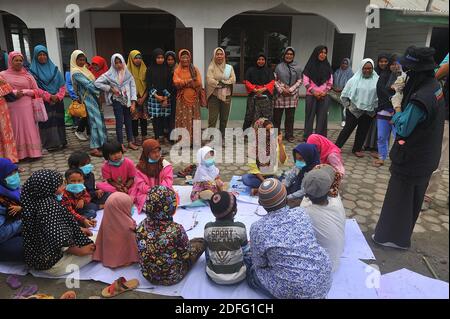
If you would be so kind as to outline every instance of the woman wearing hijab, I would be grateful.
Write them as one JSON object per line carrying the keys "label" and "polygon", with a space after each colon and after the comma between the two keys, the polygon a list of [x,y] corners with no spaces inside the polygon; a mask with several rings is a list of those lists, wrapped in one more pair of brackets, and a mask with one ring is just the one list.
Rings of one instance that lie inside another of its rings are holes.
{"label": "woman wearing hijab", "polygon": [[371,121],[374,115],[377,104],[376,86],[378,81],[379,76],[374,71],[374,62],[370,59],[364,59],[359,70],[347,83],[341,95],[341,99],[346,109],[346,124],[339,135],[335,144],[341,149],[357,126],[357,130],[352,151],[357,157],[364,157],[363,148],[364,141],[370,126]]}
{"label": "woman wearing hijab", "polygon": [[292,143],[295,141],[293,129],[295,117],[295,110],[298,106],[299,94],[299,89],[302,83],[302,71],[298,63],[294,61],[295,51],[292,47],[287,47],[284,52],[282,57],[283,61],[279,64],[277,66],[275,70],[276,78],[275,86],[278,94],[274,102],[274,125],[280,133],[281,129],[281,120],[284,112],[285,114],[285,121],[284,125],[285,129],[285,137],[288,142]]}
{"label": "woman wearing hijab", "polygon": [[173,75],[175,70],[178,65],[176,62],[176,53],[173,51],[167,51],[165,54],[165,61],[170,71],[170,89],[169,91],[172,97],[172,99],[170,99],[171,105],[170,127],[170,132],[175,128],[175,124],[176,104],[176,100],[177,92],[176,88],[173,84]]}
{"label": "woman wearing hijab", "polygon": [[341,126],[344,127],[345,125],[345,107],[343,107],[340,97],[343,89],[350,78],[354,75],[350,65],[351,60],[348,58],[344,58],[341,63],[340,67],[335,72],[333,75],[333,85],[331,89],[328,93],[329,96],[342,107],[341,118],[342,121]]}
{"label": "woman wearing hijab", "polygon": [[206,83],[207,81],[206,91],[208,102],[208,111],[209,115],[208,126],[210,128],[216,128],[217,119],[220,117],[219,122],[219,126],[223,139],[225,136],[225,127],[226,129],[231,106],[231,102],[233,86],[236,82],[236,78],[233,67],[229,64],[226,63],[226,56],[225,51],[219,47],[214,50],[212,60],[207,70]]}
{"label": "woman wearing hijab", "polygon": [[377,243],[384,246],[402,249],[408,249],[411,244],[411,236],[418,218],[431,175],[438,168],[440,160],[446,113],[444,95],[441,87],[435,76],[434,70],[436,66],[434,59],[435,52],[434,48],[410,46],[399,61],[407,75],[406,84],[403,91],[403,99],[400,105],[394,105],[395,114],[392,119],[396,130],[396,138],[390,153],[391,164],[390,169],[391,175],[378,222],[372,239]]}
{"label": "woman wearing hijab", "polygon": [[378,167],[383,165],[388,156],[389,144],[391,132],[395,135],[395,131],[391,121],[394,114],[394,108],[391,102],[391,98],[395,94],[395,90],[391,87],[394,82],[401,71],[401,67],[397,62],[397,55],[390,55],[388,67],[384,70],[380,72],[377,84],[377,90],[378,104],[376,120],[377,121],[378,147],[378,158],[374,159],[373,166]]}
{"label": "woman wearing hijab", "polygon": [[289,172],[287,172],[285,180],[283,182],[286,188],[288,194],[287,198],[289,202],[301,200],[303,198],[304,194],[301,189],[302,182],[304,177],[306,173],[312,170],[316,165],[320,164],[320,155],[318,151],[316,146],[312,144],[303,143],[296,146],[293,150],[293,157],[295,165]]}
{"label": "woman wearing hijab", "polygon": [[23,210],[20,201],[20,177],[18,171],[18,166],[8,159],[4,158],[0,158],[0,261],[23,261],[23,239],[21,235],[22,227],[22,222],[20,217]]}
{"label": "woman wearing hijab", "polygon": [[95,77],[89,70],[86,65],[86,56],[81,50],[75,50],[71,55],[70,67],[73,87],[81,101],[86,107],[90,130],[90,146],[91,150],[90,155],[101,158],[102,154],[98,149],[106,143],[107,139],[106,127],[105,127],[103,115],[99,101],[99,89],[94,85]]}
{"label": "woman wearing hijab", "polygon": [[136,166],[137,168],[135,180],[129,194],[134,198],[134,202],[137,207],[139,213],[142,212],[148,192],[152,187],[160,185],[172,188],[173,186],[173,168],[171,163],[164,159],[161,155],[161,147],[158,141],[151,139],[147,139],[144,143],[142,153],[139,162]]}
{"label": "woman wearing hijab", "polygon": [[100,262],[106,267],[115,268],[131,265],[130,264],[139,262],[139,257],[135,237],[136,224],[134,220],[131,216],[132,211],[133,201],[129,195],[119,192],[110,195],[105,204],[103,217],[95,243],[96,249],[92,259]]}
{"label": "woman wearing hijab", "polygon": [[200,120],[200,115],[199,96],[202,85],[201,74],[197,67],[196,67],[191,63],[192,55],[186,48],[179,51],[179,65],[175,70],[173,76],[173,83],[177,90],[176,116],[175,123],[175,128],[184,128],[189,132],[191,144],[193,140],[193,120]]}
{"label": "woman wearing hijab", "polygon": [[108,71],[108,66],[106,61],[103,57],[99,56],[94,56],[91,61],[91,63],[89,67],[89,69],[92,73],[94,75],[95,79],[97,79],[102,75]]}
{"label": "woman wearing hijab", "polygon": [[[364,144],[364,150],[370,151],[373,158],[378,158],[377,147],[378,134],[377,133],[377,119],[374,117],[371,121],[370,127]],[[390,54],[386,53],[381,53],[378,57],[376,66],[374,70],[380,77],[383,72],[389,71],[389,65],[388,67],[389,62]]]}
{"label": "woman wearing hijab", "polygon": [[13,88],[0,76],[0,158],[6,158],[10,159],[13,163],[17,163],[19,161],[18,156],[15,138],[14,139],[13,131],[10,114],[7,103],[7,100],[13,101],[15,97],[13,92]]}
{"label": "woman wearing hijab", "polygon": [[160,143],[169,142],[170,134],[170,127],[171,101],[172,97],[169,91],[171,86],[170,70],[165,61],[164,51],[158,47],[152,53],[152,58],[151,63],[147,71],[147,82],[149,99],[148,102],[148,111],[152,119],[152,123],[156,140],[160,140]]}
{"label": "woman wearing hijab", "polygon": [[125,152],[125,147],[123,143],[123,126],[125,125],[128,143],[128,149],[136,150],[139,148],[133,142],[133,137],[131,117],[131,113],[135,111],[137,97],[136,94],[136,85],[133,76],[128,70],[123,56],[117,53],[112,55],[111,60],[111,66],[109,70],[98,78],[95,82],[95,86],[105,92],[107,104],[111,104],[113,108],[116,122],[116,130],[117,140],[122,146]]}
{"label": "woman wearing hijab", "polygon": [[195,173],[193,180],[193,186],[191,194],[191,200],[194,201],[201,199],[202,200],[210,200],[213,194],[222,191],[224,187],[224,184],[220,177],[219,170],[216,166],[214,157],[215,153],[213,149],[209,146],[205,146],[198,150],[197,155],[197,160],[198,166]]}
{"label": "woman wearing hijab", "polygon": [[[249,173],[242,176],[242,180],[243,184],[251,188],[253,195],[256,195],[259,187],[267,178],[271,178],[276,176],[278,172],[279,164],[283,164],[286,162],[287,158],[285,147],[282,141],[282,136],[280,132],[277,137],[277,143],[274,148],[271,141],[275,139],[272,129],[273,129],[273,124],[267,118],[261,118],[255,121],[254,127],[256,140],[255,139],[254,159],[249,158]],[[259,150],[260,145],[265,148],[265,152]],[[259,158],[262,154],[266,155],[264,159]],[[265,133],[262,137],[262,133]]]}
{"label": "woman wearing hijab", "polygon": [[[141,52],[137,50],[132,50],[128,57],[127,67],[133,76],[136,85],[137,97],[136,106],[134,111],[131,115],[132,119],[132,127],[134,140],[134,144],[140,146],[147,137],[147,121],[148,119],[147,102],[148,93],[146,80],[147,68],[143,60]],[[141,137],[139,140],[139,126],[141,130]]]}
{"label": "woman wearing hijab", "polygon": [[173,216],[176,212],[177,204],[176,193],[171,189],[164,186],[155,186],[149,190],[145,210],[147,216],[138,226],[136,232],[136,238],[139,252],[140,262],[140,266],[142,274],[149,282],[155,285],[162,285],[167,286],[176,284],[182,280],[198,259],[203,253],[206,247],[204,240],[200,238],[189,240],[183,226],[173,221]]}
{"label": "woman wearing hijab", "polygon": [[23,208],[22,216],[23,220],[24,258],[27,265],[32,269],[42,271],[53,276],[61,276],[72,270],[74,265],[80,268],[88,264],[92,259],[95,248],[92,240],[87,236],[93,236],[89,230],[80,228],[73,216],[60,204],[59,199],[64,189],[63,178],[61,174],[52,170],[42,169],[33,173],[23,186],[21,197]]}
{"label": "woman wearing hijab", "polygon": [[304,138],[307,139],[313,132],[314,119],[316,118],[316,128],[315,132],[326,137],[327,135],[327,128],[329,101],[327,93],[330,91],[333,83],[332,69],[327,59],[328,47],[320,45],[315,48],[306,65],[303,74],[303,83],[306,89],[305,112],[305,119]]}
{"label": "woman wearing hijab", "polygon": [[34,49],[33,57],[30,69],[30,72],[34,77],[41,91],[48,117],[48,121],[39,123],[41,142],[44,149],[51,150],[55,150],[67,146],[64,117],[65,112],[63,99],[64,99],[66,90],[64,77],[57,67],[52,61],[48,55],[48,51],[46,47],[38,44]]}
{"label": "woman wearing hijab", "polygon": [[343,176],[345,175],[345,170],[344,165],[341,154],[341,150],[332,142],[328,139],[318,134],[313,134],[309,136],[306,142],[309,144],[314,144],[317,148],[320,154],[320,164],[326,164],[331,165],[335,170]]}
{"label": "woman wearing hijab", "polygon": [[32,98],[34,98],[39,89],[33,76],[27,72],[23,65],[24,59],[21,53],[13,51],[9,54],[8,65],[8,69],[0,73],[0,75],[13,89],[15,101],[8,103],[9,112],[19,160],[27,158],[41,158],[42,152],[39,130],[34,118]]}
{"label": "woman wearing hijab", "polygon": [[275,80],[273,71],[267,66],[267,58],[264,53],[260,53],[257,58],[256,65],[249,68],[246,73],[244,82],[248,95],[246,112],[243,127],[244,132],[248,128],[252,126],[257,119],[264,117],[272,121],[273,119],[273,112],[272,99],[273,97]]}

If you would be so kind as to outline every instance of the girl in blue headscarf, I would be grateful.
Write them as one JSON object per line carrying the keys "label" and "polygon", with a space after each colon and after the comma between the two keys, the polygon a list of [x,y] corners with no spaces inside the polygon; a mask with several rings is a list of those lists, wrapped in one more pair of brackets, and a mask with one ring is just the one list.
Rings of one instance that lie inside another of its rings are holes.
{"label": "girl in blue headscarf", "polygon": [[18,166],[8,159],[4,158],[0,158],[0,261],[19,261],[23,260],[23,240],[20,235],[22,228],[22,223],[19,217],[22,211],[22,208],[20,202],[20,177],[18,171]]}
{"label": "girl in blue headscarf", "polygon": [[293,159],[295,164],[293,169],[292,169],[286,174],[286,178],[283,182],[286,187],[288,195],[287,198],[290,203],[294,200],[300,200],[303,198],[304,194],[301,189],[301,185],[304,177],[306,173],[312,170],[315,166],[320,164],[320,154],[315,144],[311,144],[303,143],[296,146],[293,150]]}
{"label": "girl in blue headscarf", "polygon": [[67,142],[65,130],[64,113],[64,105],[63,101],[66,91],[64,78],[62,74],[48,56],[48,51],[46,47],[38,44],[34,49],[33,58],[29,71],[34,77],[40,89],[40,94],[44,100],[45,106],[48,116],[48,121],[39,123],[40,133],[43,148],[49,150],[56,150],[66,146]]}

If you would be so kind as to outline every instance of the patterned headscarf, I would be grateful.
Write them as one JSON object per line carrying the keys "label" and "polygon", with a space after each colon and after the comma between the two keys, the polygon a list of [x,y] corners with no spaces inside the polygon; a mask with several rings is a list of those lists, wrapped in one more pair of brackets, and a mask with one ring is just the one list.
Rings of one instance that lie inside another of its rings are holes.
{"label": "patterned headscarf", "polygon": [[163,186],[155,186],[149,190],[147,199],[144,210],[146,214],[149,218],[156,223],[161,222],[173,221],[173,217],[172,217],[175,213],[177,206],[177,200],[176,193],[171,189],[167,187]]}

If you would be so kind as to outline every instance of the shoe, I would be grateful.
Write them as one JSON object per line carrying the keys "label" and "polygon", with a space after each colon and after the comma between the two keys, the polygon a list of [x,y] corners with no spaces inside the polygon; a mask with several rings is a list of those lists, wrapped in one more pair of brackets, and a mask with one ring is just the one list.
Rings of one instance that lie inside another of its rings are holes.
{"label": "shoe", "polygon": [[345,127],[346,121],[342,121],[341,123],[341,127]]}
{"label": "shoe", "polygon": [[360,151],[358,152],[354,152],[354,154],[356,157],[361,158],[365,156],[364,153],[365,152]]}
{"label": "shoe", "polygon": [[79,132],[77,131],[76,130],[75,135],[80,141],[87,141],[87,139],[83,132]]}
{"label": "shoe", "polygon": [[394,243],[390,242],[386,242],[382,243],[375,240],[374,237],[376,235],[372,234],[371,239],[377,244],[386,247],[398,249],[404,250],[408,250],[410,248],[408,247],[404,247],[397,245]]}
{"label": "shoe", "polygon": [[375,159],[373,162],[373,166],[376,167],[380,167],[384,165],[384,160],[379,159]]}
{"label": "shoe", "polygon": [[42,149],[42,153],[41,151],[42,155],[48,155],[49,153],[50,152],[46,149]]}

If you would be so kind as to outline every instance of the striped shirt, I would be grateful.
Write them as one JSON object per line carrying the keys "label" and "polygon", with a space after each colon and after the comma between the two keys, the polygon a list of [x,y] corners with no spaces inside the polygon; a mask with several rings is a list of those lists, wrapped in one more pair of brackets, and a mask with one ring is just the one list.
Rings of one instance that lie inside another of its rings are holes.
{"label": "striped shirt", "polygon": [[243,260],[245,252],[249,249],[245,224],[238,222],[231,220],[218,220],[214,222],[210,222],[205,225],[204,237],[207,246],[206,253],[207,262],[206,273],[213,281],[219,284],[233,284],[244,280],[246,276],[246,267]]}

